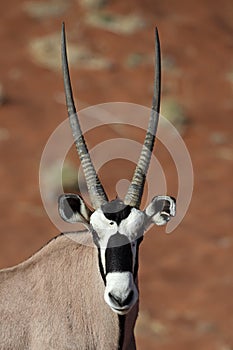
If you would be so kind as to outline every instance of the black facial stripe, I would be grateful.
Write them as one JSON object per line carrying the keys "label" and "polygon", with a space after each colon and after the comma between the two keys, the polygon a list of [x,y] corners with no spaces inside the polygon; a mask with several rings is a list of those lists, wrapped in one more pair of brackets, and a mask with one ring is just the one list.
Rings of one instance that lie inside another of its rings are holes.
{"label": "black facial stripe", "polygon": [[101,250],[102,249],[98,248],[98,260],[100,273],[105,285],[106,285],[106,277],[104,271],[103,265],[101,259]]}
{"label": "black facial stripe", "polygon": [[143,239],[143,236],[141,236],[141,237],[137,239],[136,244],[137,244],[136,251],[135,262],[133,274],[135,280],[136,277],[138,272],[139,262],[139,247]]}
{"label": "black facial stripe", "polygon": [[98,248],[99,248],[99,238],[96,232],[93,228],[94,227],[91,227],[91,231],[93,239],[93,241]]}
{"label": "black facial stripe", "polygon": [[129,206],[124,204],[120,199],[115,199],[117,200],[114,200],[105,204],[101,207],[106,218],[115,222],[119,225],[121,221],[127,218],[131,212],[131,209],[133,209]]}
{"label": "black facial stripe", "polygon": [[99,239],[97,234],[94,229],[92,229],[92,233],[93,241],[96,246],[98,250],[98,261],[99,269],[100,273],[105,285],[106,285],[106,279],[103,266],[101,258],[101,249],[99,243]]}
{"label": "black facial stripe", "polygon": [[140,244],[143,240],[143,236],[142,236],[136,240],[136,251],[134,269],[133,266],[133,254],[131,249],[131,245],[127,237],[122,235],[118,233],[111,237],[108,243],[108,247],[107,247],[105,252],[106,274],[105,273],[101,257],[101,249],[98,241],[98,237],[94,229],[92,232],[94,241],[97,247],[98,251],[98,258],[99,270],[104,283],[106,286],[106,275],[109,272],[122,272],[124,271],[133,273],[134,279],[136,278],[138,271],[139,249]]}
{"label": "black facial stripe", "polygon": [[133,266],[133,256],[129,239],[125,236],[118,233],[117,233],[111,237],[110,238],[105,252],[106,266],[106,274],[110,272],[125,272],[127,271],[132,272]]}

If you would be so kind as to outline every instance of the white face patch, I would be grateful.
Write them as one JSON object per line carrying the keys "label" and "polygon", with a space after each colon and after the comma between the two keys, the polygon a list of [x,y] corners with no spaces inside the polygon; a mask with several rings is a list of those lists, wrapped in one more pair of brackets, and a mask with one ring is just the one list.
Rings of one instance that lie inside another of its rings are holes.
{"label": "white face patch", "polygon": [[103,213],[101,209],[97,209],[91,216],[90,219],[90,223],[95,232],[97,233],[99,240],[100,247],[103,248],[107,247],[108,241],[111,236],[117,233],[118,229],[116,222],[107,219]]}
{"label": "white face patch", "polygon": [[125,219],[121,221],[120,225],[119,226],[119,233],[120,233],[128,237],[131,242],[133,241],[140,236],[142,236],[144,232],[145,226],[145,214],[139,210],[132,208],[130,215]]}
{"label": "white face patch", "polygon": [[132,208],[131,212],[127,218],[122,220],[119,227],[115,221],[107,219],[101,209],[96,210],[90,217],[90,223],[92,227],[97,234],[99,238],[100,247],[104,248],[107,246],[109,238],[118,232],[121,234],[126,236],[131,242],[137,239],[138,237],[143,235],[145,228],[145,213],[139,210]]}
{"label": "white face patch", "polygon": [[131,242],[131,246],[133,258],[133,269],[135,265],[136,251],[136,243],[135,241],[138,237],[143,235],[144,231],[145,213],[132,207],[131,212],[127,218],[122,220],[119,226],[112,220],[107,219],[101,209],[97,209],[90,217],[90,223],[93,229],[98,236],[98,241],[100,249],[101,260],[104,272],[106,274],[106,267],[105,256],[106,248],[108,245],[109,239],[118,232],[122,235],[126,236],[129,240]]}

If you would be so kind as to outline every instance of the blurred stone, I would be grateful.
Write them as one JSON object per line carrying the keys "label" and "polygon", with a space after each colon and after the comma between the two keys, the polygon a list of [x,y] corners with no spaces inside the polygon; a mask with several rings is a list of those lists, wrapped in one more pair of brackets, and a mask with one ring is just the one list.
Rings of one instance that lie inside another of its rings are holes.
{"label": "blurred stone", "polygon": [[220,350],[233,350],[233,347],[229,345],[222,345],[220,348]]}
{"label": "blurred stone", "polygon": [[210,134],[210,140],[212,143],[220,145],[225,143],[227,142],[227,138],[225,134],[220,132],[215,132]]}
{"label": "blurred stone", "polygon": [[18,80],[20,79],[22,75],[22,71],[20,69],[16,68],[12,68],[9,72],[8,74],[9,78],[9,79],[14,80]]}
{"label": "blurred stone", "polygon": [[74,166],[71,162],[67,161],[65,161],[63,166],[62,173],[62,181],[63,187],[65,191],[77,191],[78,189],[78,174],[77,167]]}
{"label": "blurred stone", "polygon": [[[128,67],[132,68],[136,67],[140,65],[149,65],[154,66],[154,60],[155,62],[154,54],[135,53],[131,53],[126,59],[125,64]],[[170,56],[166,56],[164,55],[162,59],[162,64],[163,70],[167,72],[169,74],[168,77],[176,77],[176,78],[180,75],[180,71],[176,66],[174,59]]]}
{"label": "blurred stone", "polygon": [[180,88],[180,81],[182,74],[182,70],[177,64],[174,57],[173,56],[164,54],[162,57],[162,61],[161,66],[162,64],[162,70],[165,76],[165,78],[163,84],[163,92],[165,96],[173,96]]}
{"label": "blurred stone", "polygon": [[177,71],[175,60],[172,56],[164,55],[163,54],[162,62],[162,66],[163,70],[168,71],[172,73],[174,73],[174,71]]}
{"label": "blurred stone", "polygon": [[0,141],[4,141],[8,139],[9,139],[9,132],[8,130],[4,128],[0,128]]}
{"label": "blurred stone", "polygon": [[228,237],[224,237],[224,238],[219,239],[217,243],[218,243],[218,244],[221,248],[225,248],[226,249],[232,246],[232,239]]}
{"label": "blurred stone", "polygon": [[[179,132],[179,133],[183,134],[188,123],[188,119],[185,114],[183,106],[177,101],[173,98],[164,98],[162,99],[161,108],[161,112],[162,116],[172,123]],[[161,122],[162,124],[162,120],[161,118]]]}
{"label": "blurred stone", "polygon": [[135,330],[136,334],[148,334],[152,336],[166,336],[168,333],[168,329],[161,321],[154,319],[146,312],[141,312],[140,310],[138,319],[137,321]]}
{"label": "blurred stone", "polygon": [[[29,45],[30,52],[33,59],[38,64],[53,70],[61,70],[60,34],[53,34],[43,37],[37,38],[31,41]],[[74,65],[73,66],[86,69],[97,69],[95,70],[107,69],[111,67],[111,62],[103,57],[97,56],[92,53],[85,47],[68,43],[67,47],[69,63],[70,66]]]}
{"label": "blurred stone", "polygon": [[6,103],[6,97],[4,89],[2,84],[0,82],[0,105],[4,105],[2,104]]}
{"label": "blurred stone", "polygon": [[152,63],[148,57],[148,56],[138,53],[131,53],[126,59],[125,65],[130,68],[134,68],[140,65],[149,64],[147,63]]}
{"label": "blurred stone", "polygon": [[[30,42],[29,47],[31,55],[34,61],[40,65],[44,66],[51,69],[60,69],[61,67],[60,50],[60,36],[56,34],[52,34],[44,37],[35,38]],[[72,52],[72,48],[68,50]],[[72,63],[72,58],[71,61]]]}
{"label": "blurred stone", "polygon": [[155,334],[160,336],[168,334],[167,333],[167,328],[161,321],[155,320],[153,321],[152,321],[150,325],[151,331]]}
{"label": "blurred stone", "polygon": [[57,17],[61,15],[67,10],[68,6],[68,1],[62,1],[53,0],[44,2],[38,1],[31,1],[24,3],[23,7],[25,12],[32,18],[41,19],[49,17]]}
{"label": "blurred stone", "polygon": [[61,183],[64,190],[65,191],[78,191],[79,187],[78,186],[78,170],[71,162],[67,161],[65,161],[62,168],[62,172],[59,167],[58,163],[55,162],[48,166],[46,170],[44,171],[43,176],[43,184],[48,191],[48,197],[52,199],[59,195],[58,190],[60,186]]}
{"label": "blurred stone", "polygon": [[103,7],[107,4],[108,0],[78,0],[78,2],[81,6],[90,10],[93,9],[99,9]]}
{"label": "blurred stone", "polygon": [[95,13],[89,13],[86,17],[86,23],[94,27],[100,28],[119,34],[129,35],[134,33],[145,27],[146,23],[145,22],[142,18],[137,15],[122,15],[104,12],[99,12]]}
{"label": "blurred stone", "polygon": [[222,147],[218,149],[217,152],[216,151],[218,157],[224,160],[227,160],[232,161],[233,159],[233,150],[230,148],[224,147]]}
{"label": "blurred stone", "polygon": [[226,78],[232,85],[233,88],[233,70],[229,71],[226,75]]}
{"label": "blurred stone", "polygon": [[211,322],[203,321],[199,321],[197,325],[197,332],[200,334],[211,333],[216,331],[216,325]]}
{"label": "blurred stone", "polygon": [[42,206],[35,205],[30,202],[19,202],[17,206],[18,210],[25,212],[30,215],[37,217],[43,217],[44,215],[44,210]]}

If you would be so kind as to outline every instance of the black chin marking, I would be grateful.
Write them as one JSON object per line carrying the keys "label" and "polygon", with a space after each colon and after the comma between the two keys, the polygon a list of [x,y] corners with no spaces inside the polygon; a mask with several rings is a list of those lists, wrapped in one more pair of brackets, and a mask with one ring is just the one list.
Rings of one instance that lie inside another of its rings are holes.
{"label": "black chin marking", "polygon": [[106,218],[114,221],[119,225],[121,221],[127,218],[131,212],[132,207],[128,206],[130,205],[125,205],[120,199],[116,199],[103,205],[102,206],[101,208]]}

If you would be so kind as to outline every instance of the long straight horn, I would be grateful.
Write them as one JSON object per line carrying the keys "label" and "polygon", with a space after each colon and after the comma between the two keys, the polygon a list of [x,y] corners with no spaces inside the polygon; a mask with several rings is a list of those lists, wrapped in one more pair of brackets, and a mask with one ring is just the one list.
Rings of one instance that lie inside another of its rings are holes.
{"label": "long straight horn", "polygon": [[61,44],[62,60],[62,64],[64,84],[66,98],[66,102],[70,124],[75,142],[83,170],[87,185],[88,190],[92,204],[94,209],[98,209],[101,205],[108,201],[106,194],[101,184],[90,157],[80,126],[74,102],[70,77],[67,56],[66,46],[65,27],[63,22],[62,27]]}
{"label": "long straight horn", "polygon": [[133,178],[124,201],[124,203],[133,207],[139,208],[140,205],[147,173],[151,158],[153,150],[154,144],[157,128],[158,123],[160,106],[161,84],[161,59],[159,37],[157,27],[155,30],[155,69],[154,92],[152,104],[152,108],[146,135],[140,156],[134,173]]}

